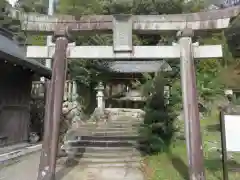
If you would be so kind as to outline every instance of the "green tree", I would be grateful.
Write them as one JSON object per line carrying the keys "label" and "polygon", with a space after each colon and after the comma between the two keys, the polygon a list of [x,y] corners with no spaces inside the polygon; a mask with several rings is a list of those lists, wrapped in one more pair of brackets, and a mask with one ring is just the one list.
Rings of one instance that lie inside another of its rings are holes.
{"label": "green tree", "polygon": [[225,30],[226,39],[228,43],[230,51],[232,52],[234,56],[238,56],[239,58],[239,49],[240,43],[239,39],[240,33],[239,34],[240,24],[240,17],[239,14],[236,18],[232,19],[232,21],[230,23],[229,28]]}
{"label": "green tree", "polygon": [[25,34],[21,31],[21,24],[19,20],[12,19],[12,18],[8,16],[9,14],[8,7],[11,6],[6,0],[2,0],[0,3],[0,7],[1,11],[0,16],[0,28],[2,28],[9,31],[9,32],[13,34],[13,36],[18,43],[20,44],[24,44],[26,40]]}
{"label": "green tree", "polygon": [[16,3],[15,7],[20,9],[24,11],[25,12],[35,12],[43,14],[47,14],[48,8],[48,0],[18,0]]}
{"label": "green tree", "polygon": [[[78,20],[82,15],[95,14],[122,14],[120,13],[129,14],[162,14],[166,13],[170,14],[175,13],[182,13],[182,0],[157,0],[153,1],[148,0],[143,1],[141,0],[123,1],[101,0],[91,0],[87,1],[81,0],[60,0],[57,8],[57,12],[61,14],[67,14],[75,16]],[[92,98],[88,98],[89,103],[84,104],[90,104],[95,101],[95,91],[94,89],[98,81],[101,80],[107,81],[108,73],[108,66],[106,62],[99,60],[89,61],[91,60],[80,60],[76,61],[72,61],[70,65],[70,73],[73,79],[77,80],[78,84],[81,89],[87,89],[87,90]],[[105,34],[103,35],[89,35],[79,36],[75,37],[77,45],[112,45],[112,35]],[[161,38],[160,35],[153,35],[149,36],[145,35],[136,35],[132,38],[134,39],[134,44],[151,45],[156,45]],[[85,98],[90,97],[85,94],[79,97]]]}
{"label": "green tree", "polygon": [[[15,8],[16,8],[24,12],[31,12],[43,14],[47,14],[48,10],[48,0],[18,0],[16,3]],[[26,33],[25,34],[26,39],[25,41],[25,45],[37,45],[41,46],[46,45],[46,36],[38,35],[34,35]]]}
{"label": "green tree", "polygon": [[[106,62],[98,59],[94,60],[88,60],[84,59],[80,60],[72,60],[69,64],[69,71],[72,78],[77,82],[79,89],[79,100],[83,107],[82,107],[85,113],[90,115],[96,106],[96,93],[95,89],[97,84],[100,80],[106,80],[107,67],[108,67]],[[101,1],[93,0],[86,1],[82,0],[60,0],[57,9],[57,13],[72,15],[77,19],[82,15],[95,14],[102,14],[102,8]],[[100,35],[79,35],[74,37],[76,45],[112,45],[112,35],[104,34],[105,35]]]}

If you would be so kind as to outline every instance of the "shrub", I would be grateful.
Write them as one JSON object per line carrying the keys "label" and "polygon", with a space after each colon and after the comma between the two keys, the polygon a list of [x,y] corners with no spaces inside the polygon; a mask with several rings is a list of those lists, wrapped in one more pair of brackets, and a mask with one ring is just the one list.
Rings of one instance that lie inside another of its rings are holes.
{"label": "shrub", "polygon": [[142,92],[147,96],[147,100],[145,108],[144,127],[140,130],[143,137],[143,151],[147,153],[155,153],[159,152],[166,151],[170,145],[174,136],[176,129],[174,125],[174,121],[176,118],[176,114],[173,113],[172,106],[172,101],[173,97],[169,98],[169,102],[166,98],[164,90],[164,86],[168,86],[168,78],[162,73],[160,73],[151,79],[145,84],[149,87],[143,88],[148,91]]}

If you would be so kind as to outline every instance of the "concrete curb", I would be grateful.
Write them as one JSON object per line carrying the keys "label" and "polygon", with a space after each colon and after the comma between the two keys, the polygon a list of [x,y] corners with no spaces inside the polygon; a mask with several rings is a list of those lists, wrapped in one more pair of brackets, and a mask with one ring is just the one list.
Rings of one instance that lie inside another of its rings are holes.
{"label": "concrete curb", "polygon": [[21,149],[6,153],[2,154],[0,154],[0,168],[3,165],[7,165],[11,164],[15,162],[20,158],[23,156],[29,155],[30,154],[41,150],[42,148],[42,144],[38,144],[38,145],[29,146],[24,148],[21,148]]}

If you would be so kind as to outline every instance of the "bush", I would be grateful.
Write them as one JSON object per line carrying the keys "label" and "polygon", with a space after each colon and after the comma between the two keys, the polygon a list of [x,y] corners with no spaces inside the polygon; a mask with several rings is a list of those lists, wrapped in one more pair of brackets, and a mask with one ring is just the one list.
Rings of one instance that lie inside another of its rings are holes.
{"label": "bush", "polygon": [[144,126],[141,131],[144,140],[143,141],[144,145],[142,150],[146,153],[156,153],[164,151],[167,151],[171,143],[175,133],[176,129],[174,125],[174,121],[176,118],[176,114],[173,113],[172,107],[172,103],[171,99],[175,99],[172,97],[167,101],[164,90],[164,86],[168,85],[168,79],[161,73],[156,76],[152,79],[147,81],[151,81],[151,83],[146,83],[148,87],[147,86],[148,91],[144,93],[147,94],[147,100],[145,108]]}

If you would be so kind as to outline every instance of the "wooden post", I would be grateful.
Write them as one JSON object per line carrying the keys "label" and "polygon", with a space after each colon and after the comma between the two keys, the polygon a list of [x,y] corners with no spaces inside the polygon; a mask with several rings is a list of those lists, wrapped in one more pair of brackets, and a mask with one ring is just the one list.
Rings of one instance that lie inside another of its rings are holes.
{"label": "wooden post", "polygon": [[181,82],[182,86],[183,104],[184,113],[185,127],[185,131],[187,147],[188,158],[189,162],[189,166],[190,180],[205,180],[203,150],[202,143],[200,127],[200,120],[199,115],[198,104],[196,84],[196,77],[194,63],[193,55],[192,42],[193,33],[192,29],[185,29],[179,33],[180,56],[181,66]]}
{"label": "wooden post", "polygon": [[49,162],[49,166],[50,176],[49,180],[55,180],[56,160],[58,149],[59,141],[60,123],[61,121],[62,107],[64,92],[64,88],[66,76],[67,68],[67,60],[66,53],[68,45],[68,39],[66,29],[64,28],[65,29],[60,29],[55,33],[55,37],[53,37],[57,40],[55,41],[56,47],[55,51],[53,68],[55,69],[55,79],[51,79],[53,83],[55,81],[54,85],[54,89],[53,100],[54,101],[53,106],[52,116],[53,124],[52,132],[51,147]]}
{"label": "wooden post", "polygon": [[51,133],[52,127],[51,114],[53,102],[52,99],[53,95],[52,97],[53,88],[51,88],[51,84],[50,81],[47,80],[45,83],[46,87],[46,93],[45,91],[46,99],[45,106],[44,125],[44,136],[43,140],[42,149],[40,160],[39,168],[38,172],[38,176],[37,180],[44,180],[46,175],[47,173],[48,175],[49,167],[49,157],[50,147]]}
{"label": "wooden post", "polygon": [[52,92],[51,95],[48,100],[52,107],[50,106],[47,107],[52,121],[51,137],[50,142],[50,150],[48,158],[49,171],[47,171],[47,174],[44,174],[44,180],[55,180],[56,160],[58,150],[60,126],[61,117],[62,109],[62,105],[64,93],[64,88],[66,76],[67,65],[66,56],[66,52],[68,44],[68,42],[67,33],[65,28],[63,29],[59,28],[56,32],[54,37],[56,40],[55,42],[56,46],[54,58],[53,68],[53,72],[51,81],[51,85],[50,92]]}

